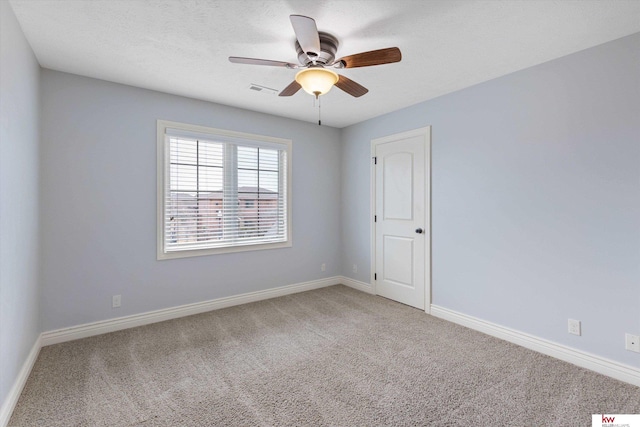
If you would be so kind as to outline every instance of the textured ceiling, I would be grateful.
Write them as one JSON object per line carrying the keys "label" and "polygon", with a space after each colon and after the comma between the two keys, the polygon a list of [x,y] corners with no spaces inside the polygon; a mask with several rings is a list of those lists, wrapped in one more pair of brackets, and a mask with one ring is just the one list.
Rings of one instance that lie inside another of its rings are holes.
{"label": "textured ceiling", "polygon": [[301,14],[315,18],[319,30],[332,33],[340,40],[337,57],[397,45],[403,52],[401,63],[338,71],[368,88],[370,93],[356,99],[336,88],[322,98],[322,120],[324,125],[342,127],[640,31],[640,1],[542,0],[500,1],[466,0],[225,0],[10,0],[11,4],[40,64],[47,68],[312,122],[318,121],[312,96],[302,91],[290,98],[249,90],[250,83],[281,90],[293,80],[296,71],[282,68],[234,64],[228,61],[228,56],[240,56],[297,62],[294,46],[295,37],[289,19],[289,14]]}

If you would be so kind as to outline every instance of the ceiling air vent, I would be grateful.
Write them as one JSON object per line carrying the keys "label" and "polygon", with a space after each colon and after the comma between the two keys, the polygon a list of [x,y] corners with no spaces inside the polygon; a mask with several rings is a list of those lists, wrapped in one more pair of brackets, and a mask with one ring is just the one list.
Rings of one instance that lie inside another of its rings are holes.
{"label": "ceiling air vent", "polygon": [[271,94],[273,95],[278,93],[278,90],[271,88],[255,84],[251,83],[253,84],[250,84],[249,89],[253,91],[260,92],[267,94]]}

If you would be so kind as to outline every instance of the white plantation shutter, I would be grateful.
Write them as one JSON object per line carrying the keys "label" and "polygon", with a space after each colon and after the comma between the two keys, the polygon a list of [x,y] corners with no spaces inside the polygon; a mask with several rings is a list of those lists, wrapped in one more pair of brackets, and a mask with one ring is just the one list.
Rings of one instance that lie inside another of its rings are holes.
{"label": "white plantation shutter", "polygon": [[161,228],[161,252],[159,258],[196,255],[211,253],[290,246],[289,188],[288,183],[289,173],[290,141],[255,136],[173,123],[174,127],[159,121],[159,135],[163,127],[163,168],[162,185]]}

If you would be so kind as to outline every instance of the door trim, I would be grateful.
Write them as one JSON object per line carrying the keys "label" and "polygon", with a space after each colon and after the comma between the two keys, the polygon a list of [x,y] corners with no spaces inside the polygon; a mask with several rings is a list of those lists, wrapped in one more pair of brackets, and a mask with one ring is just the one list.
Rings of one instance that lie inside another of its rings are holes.
{"label": "door trim", "polygon": [[371,268],[370,277],[373,293],[377,294],[377,284],[374,275],[376,271],[376,224],[374,221],[374,216],[376,205],[376,177],[374,160],[377,145],[397,140],[418,136],[423,136],[425,144],[425,201],[426,205],[424,223],[428,231],[428,238],[425,244],[425,312],[430,315],[431,307],[431,248],[432,244],[431,225],[431,126],[424,127],[371,140],[370,149],[370,155],[371,159],[370,166],[370,250]]}

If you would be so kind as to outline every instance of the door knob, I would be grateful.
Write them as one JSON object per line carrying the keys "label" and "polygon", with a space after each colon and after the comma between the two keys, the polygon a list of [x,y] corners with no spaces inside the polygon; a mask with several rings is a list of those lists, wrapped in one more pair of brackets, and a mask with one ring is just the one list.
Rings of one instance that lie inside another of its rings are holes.
{"label": "door knob", "polygon": [[421,234],[423,233],[423,229],[421,228],[419,228],[415,230],[417,232],[415,233]]}

